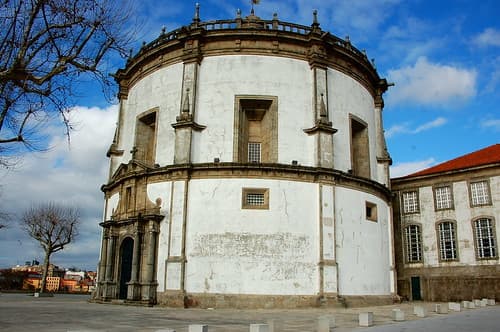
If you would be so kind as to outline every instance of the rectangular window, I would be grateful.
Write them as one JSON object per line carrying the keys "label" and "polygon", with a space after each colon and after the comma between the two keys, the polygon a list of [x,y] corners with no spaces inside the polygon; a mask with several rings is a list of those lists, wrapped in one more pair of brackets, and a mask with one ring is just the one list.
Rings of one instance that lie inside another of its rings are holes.
{"label": "rectangular window", "polygon": [[437,187],[434,189],[435,205],[436,210],[451,209],[453,208],[453,204],[451,187],[449,186],[440,186],[442,187]]}
{"label": "rectangular window", "polygon": [[411,263],[415,262],[419,262],[422,260],[421,251],[421,241],[420,226],[416,225],[410,225],[405,228],[406,252],[407,258],[407,262]]}
{"label": "rectangular window", "polygon": [[242,209],[269,209],[269,189],[265,188],[242,188]]}
{"label": "rectangular window", "polygon": [[261,143],[251,142],[249,143],[248,144],[248,162],[253,163],[260,163],[261,159]]}
{"label": "rectangular window", "polygon": [[377,222],[377,205],[373,203],[369,202],[367,202],[365,203],[366,215],[366,219],[372,221]]}
{"label": "rectangular window", "polygon": [[479,258],[494,258],[497,256],[496,249],[496,244],[493,224],[491,219],[487,218],[482,218],[474,221],[474,228],[476,244],[477,256]]}
{"label": "rectangular window", "polygon": [[477,182],[474,182],[470,183],[471,202],[473,207],[474,206],[486,205],[490,204],[489,192],[488,183],[487,181],[481,181]]}
{"label": "rectangular window", "polygon": [[419,210],[418,199],[418,195],[417,191],[412,191],[410,192],[404,192],[403,195],[403,213],[407,214],[412,213],[417,213]]}
{"label": "rectangular window", "polygon": [[439,224],[438,228],[439,232],[440,256],[441,260],[456,260],[457,258],[456,237],[454,224],[451,222],[444,222]]}

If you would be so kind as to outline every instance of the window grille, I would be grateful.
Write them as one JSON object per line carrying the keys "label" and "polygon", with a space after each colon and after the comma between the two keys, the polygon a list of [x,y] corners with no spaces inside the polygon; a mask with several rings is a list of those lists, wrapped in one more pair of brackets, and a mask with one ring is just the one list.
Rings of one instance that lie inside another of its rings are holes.
{"label": "window grille", "polygon": [[451,190],[450,186],[445,186],[441,187],[435,188],[435,196],[436,208],[437,210],[446,209],[451,209],[453,205],[452,204],[452,199]]}
{"label": "window grille", "polygon": [[474,221],[474,225],[476,244],[477,254],[478,258],[492,258],[497,256],[496,249],[496,244],[493,225],[492,220],[488,218],[482,218]]}
{"label": "window grille", "polygon": [[457,259],[456,239],[455,234],[454,224],[450,222],[444,222],[439,224],[439,229],[440,251],[440,256],[442,260],[453,260]]}
{"label": "window grille", "polygon": [[265,198],[263,193],[247,193],[246,199],[246,203],[247,205],[256,206],[264,205],[265,203]]}
{"label": "window grille", "polygon": [[479,182],[474,182],[470,184],[471,194],[471,198],[472,206],[484,205],[489,204],[489,196],[488,185],[487,181],[481,181]]}
{"label": "window grille", "polygon": [[410,225],[405,228],[406,247],[407,249],[407,262],[419,262],[422,260],[421,251],[421,241],[420,226],[416,225]]}
{"label": "window grille", "polygon": [[248,162],[253,163],[260,163],[261,159],[261,143],[257,143],[253,142],[252,143],[248,143]]}
{"label": "window grille", "polygon": [[418,202],[417,191],[410,191],[412,192],[407,192],[403,193],[403,212],[406,213],[413,213],[418,212],[419,208],[418,206]]}

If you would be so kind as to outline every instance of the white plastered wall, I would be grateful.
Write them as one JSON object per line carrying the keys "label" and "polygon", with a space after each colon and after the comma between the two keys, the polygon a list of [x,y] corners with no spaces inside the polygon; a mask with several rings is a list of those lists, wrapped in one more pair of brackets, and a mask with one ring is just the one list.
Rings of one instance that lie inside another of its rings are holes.
{"label": "white plastered wall", "polygon": [[[191,180],[189,188],[189,194],[187,236],[187,260],[186,291],[194,293],[263,294],[296,295],[310,295],[318,293],[318,252],[319,248],[317,204],[318,196],[318,186],[314,184],[273,180],[243,179],[211,179],[207,180]],[[241,209],[242,188],[269,188],[269,210]]]}
{"label": "white plastered wall", "polygon": [[350,117],[350,113],[368,124],[370,160],[370,166],[371,178],[377,179],[376,172],[377,172],[375,123],[374,102],[373,98],[369,92],[357,81],[346,75],[329,68],[328,73],[329,114],[334,128],[339,130],[334,136],[334,162],[335,168],[345,172],[352,168],[351,164]]}
{"label": "white plastered wall", "polygon": [[[339,281],[339,294],[344,296],[353,295],[390,295],[391,289],[391,274],[390,270],[391,254],[389,239],[389,208],[386,202],[375,196],[350,189],[336,186],[335,195],[335,201],[336,211],[335,218],[337,258]],[[377,205],[377,222],[367,220],[365,206],[366,200]]]}
{"label": "white plastered wall", "polygon": [[296,160],[302,165],[312,166],[314,161],[314,140],[302,131],[313,126],[312,95],[312,72],[307,62],[282,57],[260,56],[232,55],[230,56],[217,56],[204,58],[200,65],[197,94],[197,120],[200,125],[207,125],[206,129],[199,133],[195,133],[193,143],[193,162],[211,162],[216,156],[222,161],[233,161],[233,138],[235,95],[278,96],[278,163],[290,164],[292,160]]}

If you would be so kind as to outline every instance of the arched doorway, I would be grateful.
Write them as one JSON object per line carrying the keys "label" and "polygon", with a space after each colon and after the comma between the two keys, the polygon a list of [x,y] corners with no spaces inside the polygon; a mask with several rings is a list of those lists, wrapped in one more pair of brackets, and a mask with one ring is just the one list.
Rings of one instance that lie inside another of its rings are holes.
{"label": "arched doorway", "polygon": [[131,280],[132,262],[134,241],[131,237],[126,237],[123,241],[120,248],[120,264],[119,295],[119,299],[127,299],[127,292],[128,288],[127,283]]}

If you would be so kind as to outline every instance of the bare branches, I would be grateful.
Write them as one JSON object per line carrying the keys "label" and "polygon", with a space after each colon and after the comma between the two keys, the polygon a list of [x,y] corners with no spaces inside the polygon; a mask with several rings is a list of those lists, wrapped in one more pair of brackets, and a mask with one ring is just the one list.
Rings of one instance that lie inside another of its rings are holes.
{"label": "bare branches", "polygon": [[[36,122],[41,123],[57,116],[70,132],[66,114],[72,105],[75,83],[90,74],[108,90],[114,86],[104,67],[104,60],[113,53],[125,57],[133,34],[127,24],[130,11],[122,1],[106,0],[6,0],[0,2],[0,18],[5,29],[0,29],[0,145],[17,146],[20,142],[23,147],[37,146],[30,142],[34,137],[28,135],[37,127]],[[0,149],[0,159],[6,156],[4,152],[11,149]]]}
{"label": "bare branches", "polygon": [[79,212],[76,208],[58,205],[51,202],[37,206],[33,206],[25,211],[21,219],[21,228],[26,231],[29,236],[38,241],[45,252],[44,269],[44,273],[42,279],[42,293],[45,289],[45,282],[51,254],[64,249],[64,247],[71,243],[78,234],[79,218]]}

